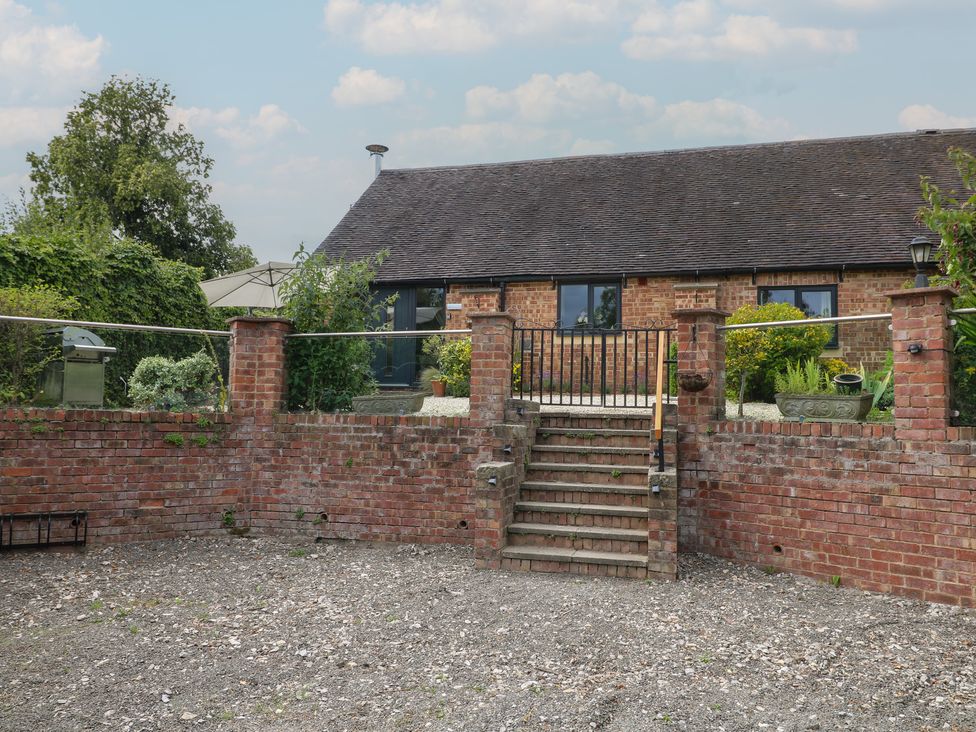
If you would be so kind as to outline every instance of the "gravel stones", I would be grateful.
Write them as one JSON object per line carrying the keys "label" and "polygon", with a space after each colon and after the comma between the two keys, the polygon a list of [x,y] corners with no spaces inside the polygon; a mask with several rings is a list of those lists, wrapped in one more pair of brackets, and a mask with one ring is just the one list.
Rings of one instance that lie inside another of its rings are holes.
{"label": "gravel stones", "polygon": [[475,571],[469,548],[311,544],[300,557],[295,544],[269,539],[213,539],[95,548],[83,553],[17,553],[0,557],[0,729],[5,730],[637,730],[971,730],[976,728],[976,613],[857,591],[701,557],[682,557],[679,582],[663,583],[552,575]]}

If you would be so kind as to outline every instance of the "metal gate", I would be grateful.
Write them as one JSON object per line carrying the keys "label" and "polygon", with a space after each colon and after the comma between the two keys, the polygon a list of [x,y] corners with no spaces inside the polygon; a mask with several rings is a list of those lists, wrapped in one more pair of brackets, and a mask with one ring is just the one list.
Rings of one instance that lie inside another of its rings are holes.
{"label": "metal gate", "polygon": [[652,408],[655,402],[655,383],[659,362],[663,369],[664,400],[670,404],[672,371],[676,366],[676,360],[671,357],[674,328],[625,328],[612,330],[569,328],[513,328],[513,395],[551,405],[635,408]]}

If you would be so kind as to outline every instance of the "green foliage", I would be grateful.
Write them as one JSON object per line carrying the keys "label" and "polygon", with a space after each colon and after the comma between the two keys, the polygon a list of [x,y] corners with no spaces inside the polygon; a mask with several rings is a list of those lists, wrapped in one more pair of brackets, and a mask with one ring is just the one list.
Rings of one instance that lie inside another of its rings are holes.
{"label": "green foliage", "polygon": [[[28,402],[35,396],[38,377],[43,371],[46,364],[60,355],[60,347],[50,347],[45,344],[44,332],[49,326],[0,321],[0,404]],[[28,317],[57,318],[66,318],[71,316],[79,305],[74,298],[64,296],[55,289],[44,286],[29,286],[25,287],[0,287],[0,314]]]}
{"label": "green foliage", "polygon": [[958,424],[971,425],[976,425],[976,341],[971,341],[967,338],[960,342],[956,347],[953,365],[953,397],[954,407],[959,413],[957,420]]}
{"label": "green foliage", "polygon": [[[284,315],[292,320],[297,332],[359,332],[373,330],[392,300],[377,301],[370,288],[377,268],[387,256],[386,252],[357,261],[330,259],[322,254],[309,253],[302,246],[296,256],[297,270],[283,287]],[[368,339],[347,337],[327,338],[291,338],[286,345],[289,410],[334,411],[351,409],[353,397],[371,393],[377,389],[372,367],[373,351]]]}
{"label": "green foliage", "polygon": [[422,346],[423,352],[436,360],[437,366],[445,382],[448,395],[456,397],[466,397],[470,395],[471,359],[471,352],[472,346],[470,338],[455,338],[449,339],[439,335],[434,335],[425,339]]}
{"label": "green foliage", "polygon": [[31,153],[26,158],[31,167],[32,197],[11,223],[15,232],[45,235],[65,231],[103,237],[111,230],[154,247],[163,256],[203,268],[209,277],[256,264],[249,248],[233,244],[236,230],[210,198],[213,189],[207,181],[214,163],[204,152],[204,146],[181,124],[172,126],[169,114],[176,101],[168,86],[152,80],[112,77],[98,92],[85,92],[76,107],[68,113],[63,133],[50,140],[45,154]]}
{"label": "green foliage", "polygon": [[439,370],[435,367],[426,367],[420,373],[418,379],[421,391],[428,393],[432,393],[433,389],[431,385],[431,381],[440,380],[443,378]]}
{"label": "green foliage", "polygon": [[805,395],[826,394],[836,394],[836,387],[821,367],[816,358],[810,358],[803,362],[788,363],[784,372],[776,375],[774,380],[776,393]]}
{"label": "green foliage", "polygon": [[[209,309],[199,286],[201,271],[186,264],[159,258],[149,246],[129,240],[113,241],[96,246],[92,241],[62,233],[51,237],[0,235],[0,287],[47,286],[72,296],[77,302],[71,313],[72,318],[95,321],[165,325],[193,328],[222,328],[222,316]],[[125,382],[142,357],[160,354],[179,359],[204,347],[211,348],[208,337],[96,329],[97,334],[118,351],[106,365],[106,396],[110,404],[128,405]],[[219,339],[216,346],[224,352],[229,347],[225,339]]]}
{"label": "green foliage", "polygon": [[942,271],[950,284],[965,294],[976,292],[976,156],[958,147],[949,148],[948,154],[962,179],[964,189],[962,194],[954,190],[944,191],[934,184],[928,176],[921,177],[922,196],[928,205],[919,209],[918,217],[928,228],[939,236],[940,242],[938,256]]}
{"label": "green foliage", "polygon": [[669,394],[675,397],[678,393],[678,370],[677,366],[678,350],[678,343],[673,339],[669,347],[668,360],[674,362],[670,364],[670,373],[668,383]]}
{"label": "green foliage", "polygon": [[202,448],[206,447],[210,442],[210,438],[205,435],[198,435],[191,438],[191,442],[196,446]]}
{"label": "green foliage", "polygon": [[880,371],[868,372],[862,363],[857,371],[862,378],[862,390],[872,393],[872,409],[880,410],[890,408],[893,404],[894,399],[893,368],[893,354],[889,352],[886,358],[886,364]]}
{"label": "green foliage", "polygon": [[183,447],[185,442],[182,434],[173,432],[170,432],[165,435],[163,439],[165,443],[175,447]]}
{"label": "green foliage", "polygon": [[851,366],[841,359],[837,358],[821,358],[819,361],[820,368],[829,380],[833,380],[834,377],[840,374],[849,374],[854,372]]}
{"label": "green foliage", "polygon": [[236,519],[233,510],[227,510],[222,513],[221,522],[224,528],[234,528],[236,525]]}
{"label": "green foliage", "polygon": [[183,411],[192,406],[199,406],[213,401],[215,396],[217,364],[203,350],[178,361],[162,356],[150,356],[139,362],[132,375],[129,384],[129,394],[136,407],[177,411]]}
{"label": "green foliage", "polygon": [[[788,364],[819,356],[832,335],[830,327],[822,325],[741,329],[727,332],[727,369],[729,396],[737,399],[740,388],[744,385],[744,401],[758,400],[770,402],[774,399],[776,375],[785,371]],[[747,305],[740,308],[727,320],[728,324],[754,323],[806,319],[804,312],[786,303],[768,303],[761,306]]]}

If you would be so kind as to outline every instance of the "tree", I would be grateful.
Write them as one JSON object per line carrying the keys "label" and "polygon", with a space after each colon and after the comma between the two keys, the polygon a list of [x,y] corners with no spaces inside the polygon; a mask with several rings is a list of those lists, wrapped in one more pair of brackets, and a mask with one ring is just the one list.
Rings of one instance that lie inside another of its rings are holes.
{"label": "tree", "polygon": [[[283,314],[292,320],[296,332],[361,332],[376,329],[386,308],[393,305],[394,298],[378,300],[371,288],[376,270],[388,254],[384,251],[372,257],[354,261],[331,259],[320,253],[309,254],[302,246],[296,256],[297,271],[281,286],[284,300]],[[351,337],[291,338],[286,345],[286,368],[288,384],[288,405],[290,410],[323,411],[349,410],[352,406],[352,398],[375,391],[376,383],[372,368],[373,346],[367,339]]]}
{"label": "tree", "polygon": [[205,155],[203,145],[180,124],[173,127],[168,113],[176,99],[166,84],[151,80],[112,77],[99,92],[86,92],[76,107],[68,113],[62,134],[51,139],[45,154],[30,153],[26,156],[31,168],[32,194],[14,228],[19,233],[36,233],[45,226],[80,229],[90,233],[109,229],[154,247],[163,257],[202,267],[207,277],[256,264],[249,247],[234,244],[235,228],[210,199],[212,188],[207,181],[214,161]]}

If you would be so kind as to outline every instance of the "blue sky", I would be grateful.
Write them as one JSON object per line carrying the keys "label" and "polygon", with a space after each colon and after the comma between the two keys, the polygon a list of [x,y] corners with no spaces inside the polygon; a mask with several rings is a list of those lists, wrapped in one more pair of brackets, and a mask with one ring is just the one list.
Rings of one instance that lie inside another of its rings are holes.
{"label": "blue sky", "polygon": [[172,115],[204,140],[216,164],[212,178],[216,200],[260,259],[288,260],[299,243],[318,244],[371,181],[373,168],[363,147],[375,141],[390,146],[386,167],[414,167],[878,133],[922,128],[976,126],[976,95],[971,94],[972,33],[976,26],[976,0],[607,0],[345,0],[280,2],[81,0],[58,2],[0,0],[0,196],[13,196],[27,183],[25,152],[43,149],[83,90],[95,90],[112,74],[144,75],[169,83],[178,100]]}

